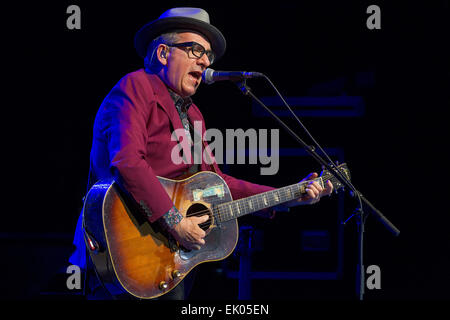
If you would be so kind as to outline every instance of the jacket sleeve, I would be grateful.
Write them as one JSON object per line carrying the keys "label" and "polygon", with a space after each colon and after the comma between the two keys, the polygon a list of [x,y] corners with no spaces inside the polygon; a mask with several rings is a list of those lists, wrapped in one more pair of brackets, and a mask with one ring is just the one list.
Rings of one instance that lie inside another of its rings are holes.
{"label": "jacket sleeve", "polygon": [[173,204],[166,191],[162,186],[146,158],[146,149],[148,137],[146,125],[150,119],[152,104],[156,104],[151,86],[146,87],[136,79],[125,77],[114,87],[103,103],[103,120],[106,125],[103,129],[107,140],[111,172],[117,184],[132,197],[147,216],[150,222],[155,221],[172,208]]}
{"label": "jacket sleeve", "polygon": [[[234,200],[235,200],[276,189],[272,187],[253,183],[224,174],[216,165],[216,173],[220,175],[225,181],[230,189],[232,195]],[[275,208],[268,208],[253,213],[254,215],[265,218],[273,218],[275,215]]]}
{"label": "jacket sleeve", "polygon": [[243,198],[268,191],[274,190],[275,188],[269,186],[256,184],[240,179],[227,175],[220,171],[219,169],[218,173],[225,181],[229,187],[232,194],[234,200]]}
{"label": "jacket sleeve", "polygon": [[[229,187],[234,200],[235,200],[251,196],[257,194],[275,189],[275,188],[269,186],[261,185],[253,183],[243,180],[235,178],[231,176],[225,174],[221,171],[213,154],[212,153],[207,141],[204,141],[202,149],[206,154],[203,158],[202,167],[203,170],[213,170],[223,178]],[[194,105],[190,107],[196,112],[193,112],[197,119],[202,122],[202,132],[201,137],[203,134],[206,130],[205,122],[203,117],[199,109]],[[209,159],[208,164],[204,162],[205,158]]]}
{"label": "jacket sleeve", "polygon": [[[269,191],[276,189],[276,188],[269,186],[256,184],[224,174],[220,169],[217,163],[208,146],[206,141],[205,144],[206,150],[203,150],[207,153],[208,157],[212,163],[213,169],[210,164],[208,170],[212,169],[219,175],[224,179],[229,188],[233,198],[235,200],[251,196],[257,194]],[[257,215],[266,218],[271,217],[269,218],[274,218],[275,210],[272,208],[268,208],[254,213]]]}

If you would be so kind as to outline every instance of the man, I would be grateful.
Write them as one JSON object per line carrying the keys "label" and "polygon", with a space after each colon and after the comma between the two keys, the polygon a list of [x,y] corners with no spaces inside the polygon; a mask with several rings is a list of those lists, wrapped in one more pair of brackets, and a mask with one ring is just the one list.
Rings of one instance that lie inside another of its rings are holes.
{"label": "man", "polygon": [[[179,212],[158,180],[157,176],[172,178],[205,170],[213,170],[227,182],[234,200],[274,189],[271,187],[258,185],[223,174],[215,162],[211,165],[202,160],[201,165],[193,165],[189,161],[178,164],[173,162],[172,153],[178,142],[171,139],[174,131],[185,130],[184,138],[192,141],[195,134],[202,136],[205,131],[204,119],[200,111],[191,100],[201,82],[202,72],[224,54],[226,46],[225,38],[220,31],[209,23],[208,13],[202,9],[192,8],[175,8],[167,11],[157,19],[147,24],[138,31],[135,38],[135,45],[138,53],[144,60],[145,68],[126,75],[111,91],[102,104],[95,119],[91,161],[92,183],[102,178],[113,177],[117,183],[138,205],[151,223],[158,223],[184,247],[191,250],[199,250],[204,243],[205,232],[198,226],[209,217],[185,217]],[[315,203],[323,196],[332,193],[332,185],[328,181],[325,190],[316,182],[311,181],[308,185],[306,195],[288,204],[288,206]],[[81,225],[79,221],[76,233],[75,244],[78,250],[71,258],[71,263],[85,266]],[[185,298],[183,285],[180,285],[162,297]],[[192,125],[196,120],[202,123],[202,132],[195,132]],[[312,179],[318,176],[314,173],[306,178]]]}

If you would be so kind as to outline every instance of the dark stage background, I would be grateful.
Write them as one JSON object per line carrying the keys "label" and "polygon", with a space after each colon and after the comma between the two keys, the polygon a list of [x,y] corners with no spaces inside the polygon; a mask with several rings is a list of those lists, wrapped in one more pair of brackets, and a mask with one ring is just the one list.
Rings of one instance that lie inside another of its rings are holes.
{"label": "dark stage background", "polygon": [[[143,24],[158,17],[163,11],[176,6],[204,7],[209,13],[212,23],[225,33],[228,48],[225,57],[212,67],[217,70],[236,70],[259,71],[268,75],[285,97],[361,97],[364,106],[362,114],[353,116],[333,116],[325,110],[318,116],[303,116],[302,120],[323,147],[338,149],[351,170],[353,183],[402,233],[396,238],[371,216],[367,219],[364,252],[365,265],[378,265],[381,270],[381,290],[366,290],[366,300],[450,299],[450,260],[448,162],[449,52],[448,48],[450,1],[394,2],[340,2],[304,1],[267,3],[263,2],[125,1],[75,1],[21,2],[7,9],[6,43],[1,50],[7,54],[3,60],[8,71],[3,94],[3,167],[5,204],[0,226],[2,259],[0,297],[18,299],[79,298],[64,288],[73,232],[86,188],[93,121],[98,107],[111,88],[126,74],[143,66],[133,47],[133,35]],[[336,269],[337,261],[341,264],[336,279],[314,279],[252,280],[252,297],[256,299],[355,299],[356,226],[353,220],[341,229],[338,220],[350,216],[355,204],[349,196],[343,196],[344,207],[343,218],[336,215],[339,196],[334,196],[313,207],[296,209],[291,213],[281,213],[271,222],[248,217],[241,222],[256,229],[253,267],[261,271],[303,271],[320,273]],[[211,86],[203,85],[193,99],[203,112],[209,128],[280,129],[280,147],[291,151],[299,146],[270,118],[256,116],[250,98],[243,96],[232,83],[222,82]],[[225,261],[202,265],[192,296],[198,299],[237,299],[239,281],[231,276],[241,257],[237,253]],[[279,175],[259,176],[260,165],[228,165],[223,169],[239,178],[280,187],[297,181],[320,167],[310,157],[281,156]],[[329,235],[324,251],[308,251],[303,238],[305,231],[325,230]],[[81,30],[66,29],[67,7],[73,3],[81,7]],[[375,3],[381,8],[381,30],[368,30],[366,7]],[[249,84],[258,96],[273,96],[275,92],[262,80],[249,80]],[[291,118],[283,117],[302,137],[307,138]]]}

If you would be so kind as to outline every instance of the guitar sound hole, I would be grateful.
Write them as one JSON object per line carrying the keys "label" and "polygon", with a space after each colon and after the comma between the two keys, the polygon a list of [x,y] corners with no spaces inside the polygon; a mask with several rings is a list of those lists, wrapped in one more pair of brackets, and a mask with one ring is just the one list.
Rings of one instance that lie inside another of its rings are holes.
{"label": "guitar sound hole", "polygon": [[205,215],[205,214],[209,216],[209,219],[205,222],[198,225],[205,231],[211,226],[212,218],[212,214],[208,207],[200,203],[195,203],[189,207],[186,213],[187,218],[188,217],[193,216],[201,216]]}

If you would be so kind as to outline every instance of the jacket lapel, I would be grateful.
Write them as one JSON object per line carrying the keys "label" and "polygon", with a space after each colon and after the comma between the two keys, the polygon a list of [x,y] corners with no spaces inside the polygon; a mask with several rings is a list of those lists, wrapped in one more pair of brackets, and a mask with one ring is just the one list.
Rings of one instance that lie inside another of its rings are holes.
{"label": "jacket lapel", "polygon": [[[179,129],[184,129],[183,125],[182,125],[180,117],[176,109],[173,101],[169,93],[167,88],[163,82],[158,76],[154,74],[150,74],[146,73],[154,91],[155,97],[156,97],[156,101],[165,112],[166,112],[174,130]],[[180,141],[179,137],[174,131],[178,141]]]}
{"label": "jacket lapel", "polygon": [[[155,96],[157,102],[161,107],[167,114],[172,125],[174,130],[179,129],[184,130],[180,117],[177,111],[173,101],[169,93],[167,88],[163,82],[158,76],[154,74],[150,74],[146,73],[154,91]],[[194,127],[194,129],[198,129],[194,125],[196,120],[201,122],[201,132],[196,132],[203,138],[203,134],[206,130],[206,129],[203,117],[197,107],[193,104],[188,110],[188,116],[191,123]],[[207,170],[211,168],[214,173],[218,171],[217,165],[213,159],[213,166],[204,163],[203,158],[201,165],[202,170]],[[208,147],[207,149],[208,155],[214,159],[214,157]],[[175,133],[176,137],[179,143],[181,138]],[[204,150],[204,146],[202,142],[202,150]]]}

